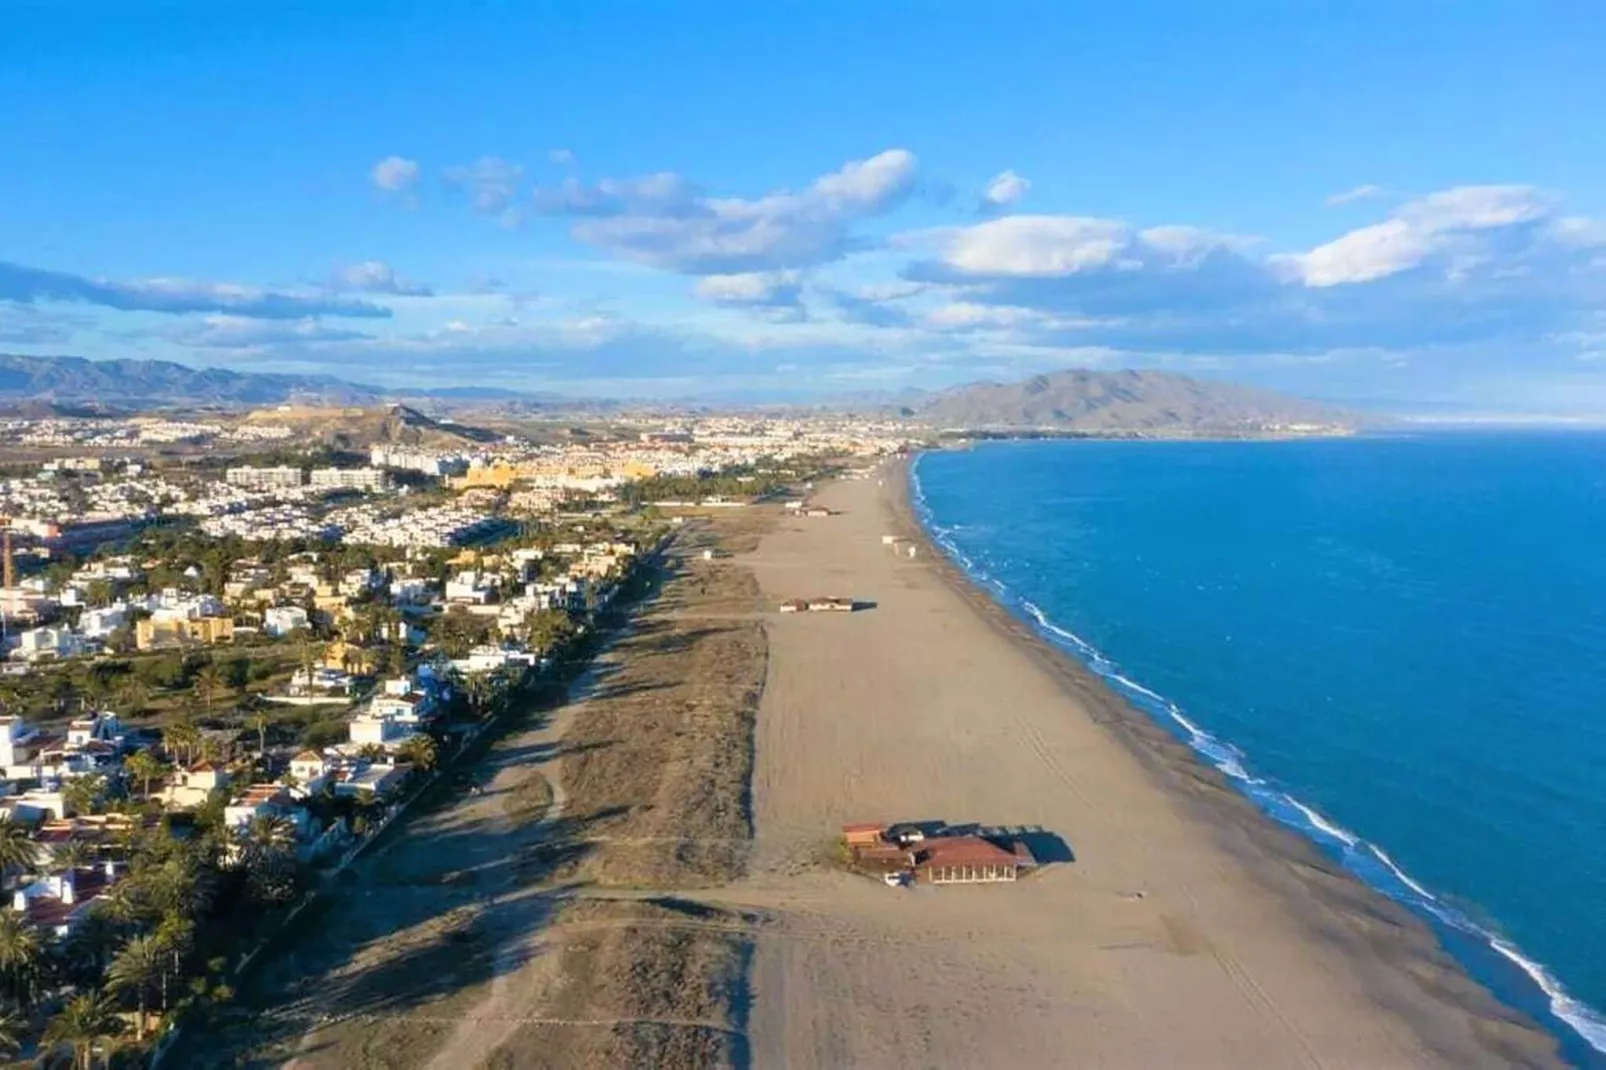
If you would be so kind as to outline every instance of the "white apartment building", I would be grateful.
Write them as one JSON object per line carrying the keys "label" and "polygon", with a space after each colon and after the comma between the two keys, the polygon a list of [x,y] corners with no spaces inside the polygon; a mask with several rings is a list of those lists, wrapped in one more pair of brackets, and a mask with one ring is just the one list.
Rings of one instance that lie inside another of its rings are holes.
{"label": "white apartment building", "polygon": [[310,486],[320,489],[349,489],[373,492],[388,490],[392,483],[390,474],[377,467],[350,468],[346,469],[329,467],[312,469],[309,474]]}
{"label": "white apartment building", "polygon": [[265,490],[301,487],[305,482],[305,473],[298,466],[265,467],[264,468],[242,467],[229,468],[225,472],[225,482],[234,486],[254,489]]}

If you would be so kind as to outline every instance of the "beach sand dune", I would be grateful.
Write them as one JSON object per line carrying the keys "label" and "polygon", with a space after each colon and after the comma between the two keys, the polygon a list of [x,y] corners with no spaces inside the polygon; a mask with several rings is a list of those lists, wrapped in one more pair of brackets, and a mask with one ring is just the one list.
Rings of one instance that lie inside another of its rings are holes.
{"label": "beach sand dune", "polygon": [[[886,466],[876,479],[835,482],[816,498],[841,514],[825,520],[783,520],[743,562],[752,567],[767,600],[840,594],[875,604],[854,614],[774,614],[767,622],[770,659],[758,722],[752,796],[756,835],[748,877],[723,894],[764,909],[771,920],[755,932],[748,1031],[754,1066],[1457,1067],[1556,1064],[1552,1039],[1466,978],[1416,919],[1338,871],[1306,841],[1270,823],[1181,747],[964,583],[927,547],[913,560],[882,545],[885,532],[912,533],[901,466]],[[890,889],[822,863],[841,823],[914,819],[1040,826],[1062,837],[1074,857],[1015,885]]]}

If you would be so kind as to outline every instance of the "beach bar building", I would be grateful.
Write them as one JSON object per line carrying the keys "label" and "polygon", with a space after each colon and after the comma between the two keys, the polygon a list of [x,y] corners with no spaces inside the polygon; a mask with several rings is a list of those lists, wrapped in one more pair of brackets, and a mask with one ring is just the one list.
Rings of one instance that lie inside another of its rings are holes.
{"label": "beach bar building", "polygon": [[911,873],[919,883],[944,884],[1015,882],[1023,872],[1037,863],[1025,841],[998,836],[934,829],[929,833],[916,825],[887,825],[868,823],[843,825],[843,841],[856,867],[874,873]]}
{"label": "beach bar building", "polygon": [[1017,880],[1021,870],[1032,865],[1033,859],[1024,843],[1015,842],[1008,848],[978,836],[946,836],[926,839],[914,855],[916,879],[935,884],[1011,882]]}

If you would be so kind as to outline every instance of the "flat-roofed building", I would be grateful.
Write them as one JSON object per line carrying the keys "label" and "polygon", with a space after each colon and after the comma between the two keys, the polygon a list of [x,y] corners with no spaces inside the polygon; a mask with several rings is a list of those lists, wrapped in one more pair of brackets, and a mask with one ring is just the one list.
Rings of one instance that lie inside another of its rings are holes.
{"label": "flat-roofed building", "polygon": [[292,466],[278,467],[238,467],[230,468],[225,471],[225,482],[231,485],[252,489],[268,490],[301,487],[306,481],[305,473],[301,468]]}

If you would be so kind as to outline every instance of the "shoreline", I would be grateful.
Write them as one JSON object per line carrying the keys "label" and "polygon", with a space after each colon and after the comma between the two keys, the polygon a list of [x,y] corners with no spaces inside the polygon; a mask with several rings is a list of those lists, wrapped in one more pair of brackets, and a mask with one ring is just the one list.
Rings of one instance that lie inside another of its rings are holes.
{"label": "shoreline", "polygon": [[[886,501],[901,536],[917,546],[946,584],[998,636],[1025,653],[1139,763],[1153,785],[1212,831],[1217,844],[1264,886],[1281,897],[1308,897],[1317,903],[1330,929],[1311,933],[1316,939],[1359,938],[1376,961],[1370,965],[1419,980],[1425,995],[1468,1017],[1477,1033],[1485,1022],[1503,1034],[1487,1051],[1504,1064],[1561,1064],[1570,1041],[1588,1050],[1584,1036],[1563,1037],[1526,1011],[1501,999],[1444,945],[1438,922],[1374,887],[1329,854],[1319,842],[1273,816],[1193,747],[1122,694],[1071,651],[1056,644],[1016,611],[999,599],[940,545],[914,506],[917,454],[891,463],[885,477]],[[1542,998],[1550,994],[1529,974],[1535,992]],[[1548,1015],[1562,1028],[1571,1027],[1552,1012]],[[1489,956],[1502,954],[1489,946]],[[1507,966],[1522,969],[1513,959]]]}

